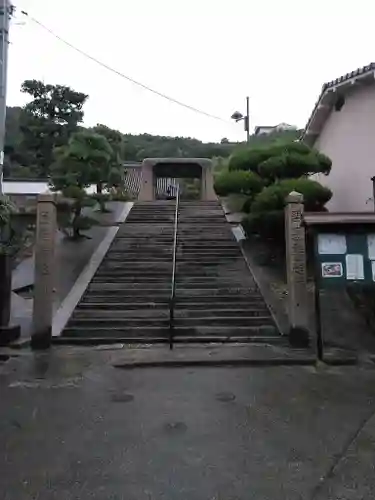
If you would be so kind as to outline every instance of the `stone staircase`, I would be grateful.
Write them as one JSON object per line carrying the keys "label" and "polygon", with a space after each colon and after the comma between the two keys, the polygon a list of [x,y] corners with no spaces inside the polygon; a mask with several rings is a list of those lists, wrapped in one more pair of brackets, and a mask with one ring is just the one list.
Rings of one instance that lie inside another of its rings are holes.
{"label": "stone staircase", "polygon": [[[62,337],[93,342],[164,342],[168,340],[169,330],[169,304],[171,285],[175,201],[136,203],[120,228],[108,252],[63,332]],[[175,323],[174,335],[176,341],[278,341],[282,339],[248,268],[219,202],[181,202],[179,212],[176,288]]]}

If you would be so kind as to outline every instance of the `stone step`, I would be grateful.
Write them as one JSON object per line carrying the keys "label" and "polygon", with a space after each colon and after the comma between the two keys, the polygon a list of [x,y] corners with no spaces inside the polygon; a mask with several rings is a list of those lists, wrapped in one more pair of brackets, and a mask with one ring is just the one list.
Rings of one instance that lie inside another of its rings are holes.
{"label": "stone step", "polygon": [[[177,288],[177,290],[181,296],[206,293],[211,296],[217,296],[223,293],[230,295],[248,295],[255,292],[258,289],[254,286],[248,286],[242,285],[238,286],[223,281],[220,285],[220,287],[216,287],[213,283],[206,283],[195,285],[194,283],[186,284],[186,288],[182,289]],[[169,290],[170,286],[161,287],[157,287],[150,284],[133,282],[133,284],[127,283],[109,282],[105,283],[99,282],[101,283],[90,282],[88,289],[90,291],[102,291],[127,292],[130,288],[133,290],[139,289],[141,291],[147,291],[151,294],[158,292],[164,289]]]}
{"label": "stone step", "polygon": [[[219,278],[207,280],[190,280],[189,278],[177,280],[175,284],[176,288],[176,294],[178,294],[182,291],[194,290],[193,291],[209,289],[209,290],[223,288],[227,289],[251,291],[254,286],[253,282],[249,279],[246,284],[245,280],[231,281],[226,281],[222,278]],[[116,285],[129,289],[136,291],[144,291],[153,290],[156,288],[159,290],[170,290],[172,281],[167,279],[159,280],[136,280],[122,279],[119,277],[107,277],[95,276],[91,282],[91,284],[95,285],[99,288],[104,289],[108,289],[107,285],[109,286]]]}
{"label": "stone step", "polygon": [[171,255],[161,256],[156,255],[154,256],[148,256],[138,255],[137,258],[133,255],[127,255],[126,252],[121,252],[111,251],[108,255],[108,259],[114,260],[118,260],[125,263],[126,262],[140,261],[141,262],[155,262],[156,266],[159,261],[164,262],[162,261],[171,262]]}
{"label": "stone step", "polygon": [[[224,310],[211,309],[207,310],[196,310],[192,311],[186,309],[182,310],[178,309],[175,312],[176,325],[186,323],[187,325],[191,324],[206,325],[225,324],[236,325],[249,324],[253,325],[258,324],[268,324],[273,321],[265,307],[264,310],[249,310],[245,309],[233,311],[228,309]],[[165,319],[169,320],[170,313],[168,307],[160,308],[149,308],[105,310],[92,309],[82,308],[78,307],[74,313],[73,320],[96,321],[126,321],[136,319],[144,320]]]}
{"label": "stone step", "polygon": [[68,328],[78,327],[90,330],[93,328],[106,328],[110,329],[115,328],[129,328],[134,327],[141,328],[142,326],[146,327],[150,326],[163,328],[167,329],[169,326],[169,320],[168,316],[155,318],[155,317],[116,318],[100,317],[89,317],[87,314],[83,317],[79,315],[78,317],[74,314],[68,323]]}
{"label": "stone step", "polygon": [[155,284],[157,286],[164,284],[171,285],[171,273],[168,275],[151,278],[148,276],[140,276],[135,279],[134,276],[123,276],[118,274],[110,275],[106,274],[102,275],[97,273],[94,277],[92,281],[94,283],[129,283],[130,286],[135,283],[140,284],[145,284],[149,283],[151,285]]}
{"label": "stone step", "polygon": [[[173,247],[161,250],[159,249],[148,249],[144,248],[139,250],[138,252],[134,250],[125,250],[121,251],[117,250],[111,250],[107,255],[112,259],[118,259],[118,257],[124,257],[120,260],[123,262],[144,260],[143,259],[156,261],[161,260],[167,260],[172,261],[173,251]],[[177,249],[177,258],[180,263],[190,260],[201,262],[213,261],[220,262],[243,260],[242,254],[237,250],[225,252],[218,251],[196,252],[188,251]]]}
{"label": "stone step", "polygon": [[[157,285],[153,288],[148,287],[143,289],[138,287],[134,288],[130,287],[128,283],[122,284],[108,284],[105,287],[103,283],[92,283],[86,293],[92,297],[101,297],[103,301],[110,300],[110,297],[117,297],[119,301],[123,301],[132,302],[131,298],[133,297],[135,301],[149,302],[152,301],[169,301],[171,294],[171,285],[161,287]],[[188,301],[195,302],[199,300],[205,300],[206,303],[220,302],[224,301],[223,297],[227,297],[231,292],[224,289],[176,289],[175,296],[177,302]],[[242,298],[245,303],[250,303],[253,298],[260,296],[259,292],[251,290],[239,292],[232,292],[233,301],[240,301]],[[114,288],[109,288],[110,285],[114,285]]]}
{"label": "stone step", "polygon": [[[138,228],[138,230],[127,231],[123,231],[119,234],[118,239],[116,236],[115,242],[129,242],[133,241],[142,243],[146,241],[154,241],[161,244],[165,243],[166,244],[173,241],[174,233],[163,233],[159,230],[154,233],[149,233],[147,228]],[[172,228],[173,231],[173,225]]]}
{"label": "stone step", "polygon": [[177,254],[179,258],[187,257],[190,258],[213,258],[211,259],[220,258],[224,258],[237,257],[243,259],[243,256],[239,249],[234,248],[234,249],[224,251],[219,249],[195,250],[191,250],[187,249],[177,248]]}
{"label": "stone step", "polygon": [[[170,297],[170,292],[151,297],[147,296],[138,295],[131,293],[120,291],[110,291],[97,290],[95,291],[86,292],[82,299],[82,303],[119,303],[125,304],[130,303],[143,303],[148,302],[158,304],[169,303]],[[201,296],[198,298],[195,296],[188,296],[182,297],[176,296],[176,307],[194,307],[199,307],[195,304],[199,303],[203,307],[207,307],[223,303],[230,304],[231,308],[233,303],[238,305],[245,304],[250,307],[253,304],[265,304],[262,297],[259,293],[255,293],[248,296],[224,295],[217,296],[213,295],[209,296]]]}
{"label": "stone step", "polygon": [[[199,337],[204,338],[206,342],[213,341],[230,341],[237,342],[246,339],[254,341],[285,341],[279,333],[272,326],[236,327],[234,328],[213,326],[215,327],[202,327],[198,328],[184,327],[174,328],[173,332],[175,340],[180,336],[188,339],[192,337]],[[111,339],[109,338],[126,339],[150,339],[151,342],[158,338],[167,340],[169,336],[169,328],[153,326],[142,326],[140,327],[93,327],[89,329],[85,327],[67,327],[63,333],[63,337],[77,337],[97,339]]]}
{"label": "stone step", "polygon": [[142,267],[135,267],[122,264],[116,267],[102,267],[96,272],[95,276],[114,276],[133,277],[135,281],[140,278],[146,278],[148,277],[152,279],[154,278],[165,277],[171,278],[171,272],[172,264],[167,268],[164,266],[159,269],[154,269],[150,267],[146,269]]}
{"label": "stone step", "polygon": [[[242,255],[240,248],[235,245],[229,245],[225,247],[220,246],[214,247],[211,245],[187,245],[177,241],[177,250],[181,252],[207,255],[206,254],[225,254],[234,255],[232,254]],[[153,244],[150,242],[144,243],[132,242],[128,242],[124,244],[116,244],[111,246],[109,252],[125,252],[130,253],[146,251],[147,252],[153,251],[158,252],[172,252],[173,246],[173,242],[164,245],[157,244]]]}
{"label": "stone step", "polygon": [[[215,267],[223,265],[228,265],[238,263],[242,263],[243,259],[242,255],[226,256],[204,257],[206,256],[197,257],[188,255],[186,256],[181,255],[176,264],[182,268],[184,263],[196,266],[198,265],[210,267]],[[140,255],[136,258],[133,256],[127,256],[126,253],[112,253],[112,252],[107,255],[106,261],[117,261],[126,264],[138,263],[140,265],[150,265],[151,262],[156,266],[163,263],[167,264],[172,262],[172,258],[165,256],[146,256]]]}
{"label": "stone step", "polygon": [[171,294],[169,292],[158,296],[152,297],[136,296],[138,295],[132,294],[123,295],[120,293],[111,293],[113,292],[104,293],[99,291],[97,292],[86,292],[82,298],[79,304],[90,304],[105,303],[109,305],[120,303],[124,308],[128,304],[142,304],[146,303],[153,304],[157,307],[167,304],[169,304]]}
{"label": "stone step", "polygon": [[[95,317],[87,314],[74,314],[68,323],[68,327],[84,327],[88,328],[97,327],[106,327],[110,328],[117,327],[128,327],[155,326],[169,328],[169,318],[166,314],[164,317],[147,316],[117,317]],[[252,316],[232,317],[211,317],[210,316],[197,318],[183,317],[176,317],[174,321],[175,327],[192,327],[196,328],[207,327],[224,327],[237,328],[235,327],[273,326],[273,321],[270,316],[258,317]]]}
{"label": "stone step", "polygon": [[156,267],[155,264],[148,261],[137,263],[129,264],[128,262],[124,263],[117,259],[113,260],[107,258],[100,267],[99,270],[116,270],[120,269],[129,270],[133,269],[135,271],[144,271],[145,273],[150,272],[165,272],[167,269],[169,273],[171,272],[172,262],[159,262]]}
{"label": "stone step", "polygon": [[[169,262],[161,261],[156,264],[145,261],[142,263],[129,261],[123,262],[120,260],[116,259],[106,261],[100,266],[99,271],[114,273],[118,272],[126,274],[130,273],[134,271],[135,275],[160,274],[170,274],[172,266],[172,258]],[[186,262],[176,262],[177,270],[180,270],[179,276],[182,276],[182,270],[185,276],[201,276],[199,275],[215,276],[219,273],[230,275],[250,274],[246,266],[245,262],[236,262],[213,265],[208,265],[192,261]]]}
{"label": "stone step", "polygon": [[[113,243],[65,329],[65,340],[91,343],[116,341],[151,342],[166,342],[169,336],[169,315],[175,210],[175,200],[168,201],[138,203],[134,205],[125,223],[121,225]],[[279,338],[271,316],[247,266],[220,204],[216,202],[206,204],[187,202],[180,205],[177,247],[175,314],[174,336],[181,341],[203,341],[210,339],[222,342],[237,339],[248,341],[255,339],[278,342]]]}
{"label": "stone step", "polygon": [[150,298],[161,295],[170,293],[171,288],[170,284],[166,284],[162,286],[154,285],[151,284],[149,285],[142,283],[134,283],[132,287],[130,283],[111,283],[91,282],[87,290],[90,293],[104,293],[107,291],[114,293],[118,293],[124,296],[134,294],[145,296],[149,296]]}
{"label": "stone step", "polygon": [[[235,260],[244,261],[242,253],[236,251],[235,253],[213,252],[208,253],[208,252],[195,253],[187,252],[180,252],[180,257],[179,261],[182,262],[189,259],[194,260],[198,258],[203,261],[207,261],[213,264],[212,259],[215,258],[219,259],[222,261]],[[120,251],[115,249],[108,252],[108,256],[112,259],[118,259],[128,260],[136,256],[140,258],[142,257],[142,249],[138,252],[134,252]],[[157,259],[163,259],[172,255],[172,247],[167,251],[163,253],[157,253],[156,251],[154,256],[150,255],[150,257]],[[144,252],[148,259],[148,254],[150,254],[150,250],[144,248]]]}
{"label": "stone step", "polygon": [[[116,308],[111,304],[104,304],[95,305],[89,304],[79,305],[74,314],[74,318],[102,318],[155,317],[165,317],[169,318],[169,308],[166,303],[158,307],[151,307],[151,303],[141,304],[129,304],[133,307],[129,308],[127,304],[118,304]],[[179,308],[175,309],[175,318],[185,318],[196,319],[210,317],[258,317],[269,317],[269,313],[266,307],[252,308],[241,308],[221,309],[210,307],[205,309],[201,308],[197,309],[183,309]]]}
{"label": "stone step", "polygon": [[142,301],[138,302],[118,302],[104,301],[106,302],[92,300],[94,301],[81,301],[78,305],[76,311],[95,311],[99,313],[110,314],[117,312],[128,312],[141,310],[145,312],[150,309],[150,313],[160,311],[167,311],[169,315],[169,301],[151,302]]}
{"label": "stone step", "polygon": [[[133,273],[125,274],[119,272],[109,273],[97,272],[93,279],[94,282],[104,282],[113,283],[117,282],[126,283],[161,283],[165,282],[171,284],[171,273],[164,275],[148,276],[150,275],[140,275],[135,277]],[[230,281],[226,275],[225,277],[219,276],[176,276],[176,283],[182,286],[185,284],[196,284],[198,288],[202,284],[208,284],[213,285],[216,283],[221,286],[223,284],[229,284],[236,287],[243,285],[245,281],[249,284],[253,284],[252,278],[249,276],[244,279],[240,274],[235,280],[234,276]]]}
{"label": "stone step", "polygon": [[233,315],[226,317],[223,316],[219,317],[215,316],[189,317],[182,317],[176,314],[174,323],[176,328],[181,327],[188,326],[196,328],[207,327],[223,327],[227,326],[231,328],[243,327],[268,326],[273,326],[274,324],[271,316],[234,316]]}
{"label": "stone step", "polygon": [[164,305],[164,307],[152,308],[124,309],[124,305],[121,310],[119,309],[112,310],[94,309],[90,309],[78,307],[74,312],[73,319],[95,320],[97,319],[102,320],[115,319],[119,320],[122,319],[126,323],[127,319],[133,319],[137,318],[144,319],[148,319],[152,321],[155,319],[165,319],[169,320],[170,315],[169,308]]}
{"label": "stone step", "polygon": [[114,249],[110,250],[109,255],[117,257],[120,254],[127,257],[127,260],[134,258],[136,261],[140,257],[150,258],[167,259],[172,260],[173,249],[172,246],[165,248],[152,248],[153,247],[148,248],[143,247],[138,250],[134,249],[123,249],[125,250]]}

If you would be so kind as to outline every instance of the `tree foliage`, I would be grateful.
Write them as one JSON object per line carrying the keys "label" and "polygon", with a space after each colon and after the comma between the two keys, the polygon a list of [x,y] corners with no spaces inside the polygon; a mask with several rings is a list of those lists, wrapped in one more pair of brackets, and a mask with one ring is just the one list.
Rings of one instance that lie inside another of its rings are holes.
{"label": "tree foliage", "polygon": [[67,86],[46,84],[36,80],[27,80],[22,84],[21,91],[31,97],[31,101],[21,110],[19,117],[19,126],[21,137],[17,147],[17,153],[20,164],[31,168],[32,172],[39,177],[49,177],[50,168],[53,161],[54,149],[67,143],[70,136],[78,127],[83,118],[83,106],[87,99],[88,95],[75,91]]}
{"label": "tree foliage", "polygon": [[112,164],[113,150],[106,138],[99,134],[87,130],[74,133],[69,140],[67,145],[55,149],[55,161],[52,166],[51,185],[55,191],[61,191],[66,197],[74,200],[72,207],[72,212],[73,216],[72,220],[73,236],[76,238],[80,237],[80,230],[83,229],[81,213],[83,207],[87,201],[86,189],[93,184],[106,185],[110,183],[112,172]]}
{"label": "tree foliage", "polygon": [[[122,166],[125,159],[125,146],[122,135],[121,133],[106,126],[98,124],[97,126],[92,129],[93,133],[105,139],[109,147],[105,146],[109,154],[105,163],[102,164],[98,172],[96,183],[97,185],[97,192],[99,195],[99,201],[104,199],[100,196],[104,188],[121,187],[123,184],[125,172]],[[105,206],[101,203],[102,210]]]}
{"label": "tree foliage", "polygon": [[[230,156],[228,177],[237,176],[239,172],[249,173],[259,178],[262,186],[258,193],[253,194],[244,202],[243,211],[250,213],[242,223],[248,236],[255,234],[282,242],[284,237],[284,212],[285,200],[289,193],[293,191],[299,192],[304,195],[305,210],[310,211],[322,211],[333,194],[330,190],[309,177],[315,174],[320,173],[327,175],[331,172],[331,160],[326,156],[302,143],[293,141],[289,143],[277,142],[266,147],[246,148],[239,148]],[[227,181],[228,187],[231,182]]]}
{"label": "tree foliage", "polygon": [[248,170],[261,176],[264,180],[268,184],[280,179],[291,178],[295,178],[312,175],[318,173],[329,174],[331,169],[331,160],[326,156],[310,148],[303,143],[297,142],[293,142],[285,144],[277,144],[270,147],[240,149],[234,152],[229,161],[229,170]]}
{"label": "tree foliage", "polygon": [[249,210],[254,213],[275,211],[284,209],[286,197],[293,191],[300,193],[304,196],[304,205],[306,211],[323,211],[325,204],[332,198],[332,193],[330,189],[313,180],[305,178],[297,179],[286,179],[264,188],[256,197]]}
{"label": "tree foliage", "polygon": [[[32,99],[24,108],[14,107],[7,108],[5,157],[4,172],[5,177],[32,178],[49,178],[54,148],[66,145],[73,132],[84,130],[81,124],[83,117],[83,108],[88,96],[67,86],[46,84],[36,80],[26,80],[22,86],[22,91]],[[219,143],[211,142],[205,143],[195,138],[158,136],[145,133],[136,135],[122,133],[103,124],[99,124],[90,130],[106,137],[114,152],[114,160],[140,161],[148,157],[164,157],[191,158],[195,157],[227,159],[242,143],[234,143],[225,138]],[[256,147],[273,144],[277,145],[280,140],[293,139],[299,136],[299,131],[279,131],[266,136],[250,136],[250,145]]]}
{"label": "tree foliage", "polygon": [[215,180],[215,191],[220,196],[227,196],[230,194],[244,194],[252,197],[261,191],[263,186],[261,178],[256,174],[252,172],[237,170],[239,171],[224,171],[218,174]]}
{"label": "tree foliage", "polygon": [[14,204],[7,196],[0,195],[0,254],[8,254],[13,255],[16,249],[17,234],[13,227],[13,223],[12,218],[18,211],[17,207]]}

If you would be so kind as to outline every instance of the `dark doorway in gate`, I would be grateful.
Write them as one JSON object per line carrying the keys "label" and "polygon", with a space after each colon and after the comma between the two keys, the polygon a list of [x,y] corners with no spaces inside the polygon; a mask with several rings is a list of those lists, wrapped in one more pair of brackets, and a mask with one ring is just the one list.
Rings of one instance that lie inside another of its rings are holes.
{"label": "dark doorway in gate", "polygon": [[179,186],[181,199],[189,200],[200,199],[202,195],[201,191],[202,179],[202,166],[196,163],[183,163],[161,162],[155,164],[153,168],[154,196],[155,199],[174,199],[176,195]]}
{"label": "dark doorway in gate", "polygon": [[[142,174],[141,187],[138,198],[139,201],[151,201],[160,196],[160,191],[167,193],[168,185],[168,179],[179,181],[183,187],[185,186],[183,197],[189,193],[189,198],[198,197],[203,201],[216,201],[217,199],[213,185],[213,165],[211,160],[206,158],[146,158],[142,163]],[[189,192],[197,189],[199,184],[198,194],[196,190],[193,197]],[[168,192],[172,193],[173,187],[173,183]]]}

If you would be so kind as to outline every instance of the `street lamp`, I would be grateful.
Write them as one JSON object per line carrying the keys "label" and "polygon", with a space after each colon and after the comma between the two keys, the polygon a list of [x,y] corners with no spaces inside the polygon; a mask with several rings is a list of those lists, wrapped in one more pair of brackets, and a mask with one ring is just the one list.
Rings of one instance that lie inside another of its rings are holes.
{"label": "street lamp", "polygon": [[241,121],[242,119],[244,122],[244,129],[246,132],[246,140],[248,144],[250,139],[249,124],[249,97],[246,97],[246,114],[245,116],[241,113],[238,111],[234,112],[231,117],[233,119],[237,122]]}

